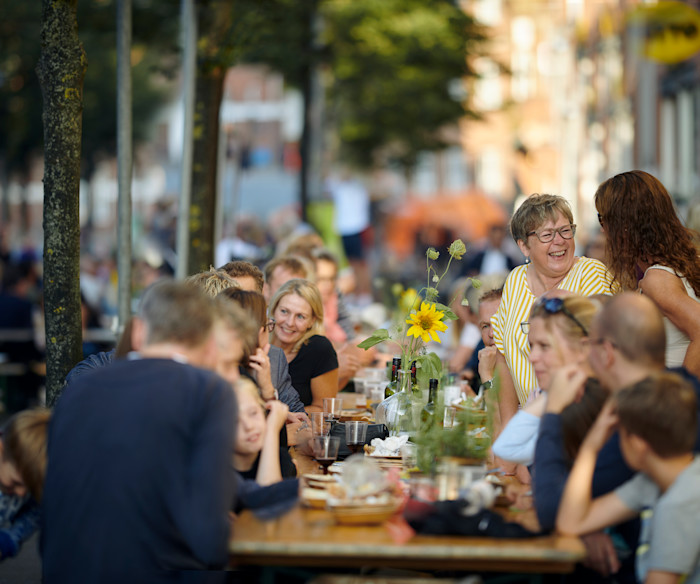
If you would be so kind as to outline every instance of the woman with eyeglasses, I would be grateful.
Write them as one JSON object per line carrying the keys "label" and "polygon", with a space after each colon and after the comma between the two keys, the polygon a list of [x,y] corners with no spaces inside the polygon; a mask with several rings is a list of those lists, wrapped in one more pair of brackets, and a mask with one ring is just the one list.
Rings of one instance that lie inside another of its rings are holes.
{"label": "woman with eyeglasses", "polygon": [[606,233],[610,268],[614,276],[624,289],[637,290],[646,295],[657,305],[664,317],[666,333],[666,367],[683,366],[696,376],[700,374],[700,264],[693,232],[684,226],[677,215],[671,198],[661,182],[646,172],[636,170],[619,174],[602,183],[594,196],[600,223]]}
{"label": "woman with eyeglasses", "polygon": [[269,310],[276,323],[270,338],[271,344],[283,350],[289,365],[289,370],[293,386],[298,392],[302,402],[311,411],[323,411],[323,398],[335,397],[338,391],[338,360],[336,352],[331,343],[323,334],[323,304],[317,287],[311,282],[301,279],[292,279],[282,285],[271,299]]}
{"label": "woman with eyeglasses", "polygon": [[[599,261],[574,255],[576,227],[569,203],[560,196],[545,194],[534,194],[527,198],[513,216],[510,225],[512,235],[528,262],[512,270],[505,283],[502,300],[498,311],[492,319],[494,341],[508,368],[510,376],[501,374],[501,393],[499,397],[502,421],[506,422],[517,410],[518,404],[524,405],[532,392],[538,385],[534,368],[529,359],[530,349],[527,336],[521,329],[521,323],[527,320],[531,308],[536,299],[557,289],[568,291],[585,296],[597,294],[612,294],[617,290],[604,264]],[[502,373],[506,367],[499,367]]]}
{"label": "woman with eyeglasses", "polygon": [[529,359],[538,380],[538,387],[531,393],[527,404],[510,420],[493,445],[494,454],[504,460],[530,466],[533,462],[540,421],[544,413],[547,400],[560,400],[562,396],[550,396],[548,392],[553,374],[564,365],[575,365],[588,375],[589,381],[580,400],[562,409],[563,445],[572,461],[588,428],[595,419],[608,394],[592,379],[593,373],[588,363],[589,345],[588,331],[595,315],[601,307],[597,300],[575,295],[542,297],[532,307],[528,320],[520,326],[527,335],[530,348]]}
{"label": "woman with eyeglasses", "polygon": [[[267,318],[267,310],[264,296],[258,292],[245,290],[237,288],[230,288],[223,291],[218,295],[234,302],[253,318],[257,326],[258,335],[244,349],[243,362],[247,371],[254,377],[260,388],[262,400],[268,401],[277,398],[288,406],[291,414],[305,414],[304,406],[300,399],[299,395],[292,384],[285,355],[281,349],[270,345],[268,336],[275,326],[275,320]],[[290,416],[290,420],[299,416]]]}

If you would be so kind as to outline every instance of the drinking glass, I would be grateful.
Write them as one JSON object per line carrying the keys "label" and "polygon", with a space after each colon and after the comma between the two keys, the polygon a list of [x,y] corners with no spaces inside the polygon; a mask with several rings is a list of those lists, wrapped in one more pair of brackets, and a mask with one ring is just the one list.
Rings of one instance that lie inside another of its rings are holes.
{"label": "drinking glass", "polygon": [[311,442],[313,455],[316,460],[323,468],[323,473],[324,475],[328,474],[328,467],[337,459],[340,442],[339,437],[323,436],[313,437]]}
{"label": "drinking glass", "polygon": [[319,436],[327,436],[329,433],[331,424],[325,420],[325,414],[322,412],[313,412],[309,414],[311,419],[312,434],[314,437]]}
{"label": "drinking glass", "polygon": [[370,409],[383,401],[385,389],[387,382],[379,381],[372,381],[366,383],[365,387],[366,391],[367,404],[367,408]]}
{"label": "drinking glass", "polygon": [[342,399],[336,398],[323,398],[323,412],[326,420],[328,421],[337,420],[340,416],[342,409]]}
{"label": "drinking glass", "polygon": [[354,453],[358,453],[362,450],[365,443],[368,425],[368,422],[354,421],[349,421],[345,423],[346,443],[349,449]]}
{"label": "drinking glass", "polygon": [[446,428],[452,428],[455,423],[455,418],[457,409],[453,406],[447,406],[444,408],[443,427]]}

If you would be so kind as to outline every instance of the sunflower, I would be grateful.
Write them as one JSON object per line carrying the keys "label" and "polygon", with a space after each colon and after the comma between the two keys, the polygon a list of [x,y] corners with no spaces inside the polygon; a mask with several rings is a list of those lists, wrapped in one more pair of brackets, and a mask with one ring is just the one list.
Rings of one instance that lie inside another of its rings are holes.
{"label": "sunflower", "polygon": [[407,332],[407,336],[413,336],[416,338],[420,337],[425,342],[429,342],[431,338],[435,341],[441,342],[435,331],[443,332],[448,328],[446,324],[441,321],[444,317],[444,312],[436,310],[436,306],[432,303],[422,302],[419,310],[410,316],[406,323],[412,325]]}

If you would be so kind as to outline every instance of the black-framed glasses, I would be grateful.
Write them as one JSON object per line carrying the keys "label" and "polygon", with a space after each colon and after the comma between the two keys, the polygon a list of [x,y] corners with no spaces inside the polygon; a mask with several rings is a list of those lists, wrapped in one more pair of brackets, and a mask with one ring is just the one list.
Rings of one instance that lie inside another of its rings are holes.
{"label": "black-framed glasses", "polygon": [[276,320],[274,318],[270,318],[266,324],[266,328],[268,332],[272,332],[275,328],[276,324]]}
{"label": "black-framed glasses", "polygon": [[569,224],[556,229],[547,229],[539,231],[532,231],[526,234],[529,236],[534,234],[540,242],[545,243],[553,241],[557,233],[565,240],[569,240],[573,238],[576,232],[576,224]]}
{"label": "black-framed glasses", "polygon": [[602,228],[604,225],[603,218],[601,214],[602,213],[597,213],[597,217],[600,225]]}
{"label": "black-framed glasses", "polygon": [[[573,314],[570,310],[565,307],[564,298],[556,297],[554,298],[542,298],[536,302],[533,307],[533,311],[538,308],[541,308],[549,314],[553,314],[562,313],[579,327],[587,338],[588,334],[588,330],[583,325]],[[521,322],[521,330],[526,336],[529,332],[530,328],[530,322]]]}

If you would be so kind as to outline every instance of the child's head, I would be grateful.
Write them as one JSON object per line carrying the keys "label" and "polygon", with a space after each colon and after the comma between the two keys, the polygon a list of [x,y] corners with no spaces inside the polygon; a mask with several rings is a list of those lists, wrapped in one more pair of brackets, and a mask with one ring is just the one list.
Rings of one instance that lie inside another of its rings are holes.
{"label": "child's head", "polygon": [[41,500],[47,460],[47,435],[50,411],[42,409],[34,409],[21,412],[13,416],[5,425],[0,443],[0,490],[7,495],[24,496],[28,491],[37,502]]}
{"label": "child's head", "polygon": [[[658,457],[666,459],[691,453],[695,444],[697,431],[697,400],[695,392],[689,383],[677,374],[666,372],[659,372],[635,384],[621,390],[615,396],[623,455],[628,458],[631,444],[639,442],[634,437],[642,440]],[[637,466],[633,461],[627,460],[629,466]]]}
{"label": "child's head", "polygon": [[246,377],[241,377],[234,385],[238,406],[238,423],[234,451],[237,459],[248,459],[252,462],[263,447],[264,437],[266,426],[266,415],[265,408],[257,387],[253,381]]}

